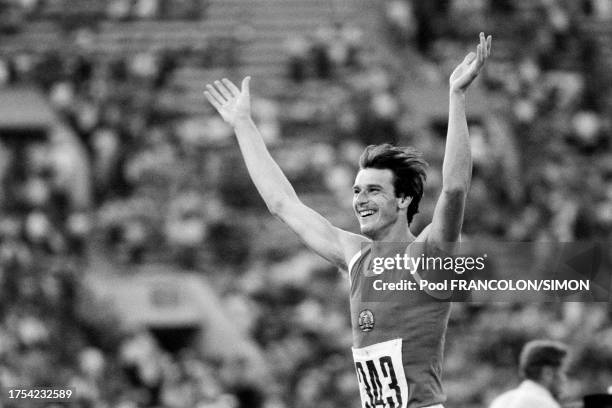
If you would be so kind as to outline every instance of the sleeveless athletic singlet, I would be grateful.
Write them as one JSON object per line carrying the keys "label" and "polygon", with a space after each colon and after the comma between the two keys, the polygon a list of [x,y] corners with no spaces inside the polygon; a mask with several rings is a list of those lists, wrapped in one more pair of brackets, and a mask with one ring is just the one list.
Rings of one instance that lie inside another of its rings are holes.
{"label": "sleeveless athletic singlet", "polygon": [[[441,384],[441,371],[445,337],[450,311],[450,303],[436,300],[421,291],[372,291],[373,280],[382,277],[372,274],[372,245],[368,244],[354,257],[349,266],[350,292],[350,306],[353,341],[353,354],[360,390],[363,408],[373,408],[380,406],[391,408],[410,408],[425,407],[442,403],[446,400]],[[406,250],[406,243],[401,248],[396,246],[384,246],[376,250],[376,256],[394,257]],[[407,271],[384,271],[384,274],[400,273],[402,279],[416,281],[414,276]]]}

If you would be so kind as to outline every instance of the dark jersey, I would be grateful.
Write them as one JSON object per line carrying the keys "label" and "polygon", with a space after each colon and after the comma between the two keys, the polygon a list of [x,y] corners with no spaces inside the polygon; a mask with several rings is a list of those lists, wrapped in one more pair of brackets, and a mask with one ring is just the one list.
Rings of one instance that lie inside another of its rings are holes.
{"label": "dark jersey", "polygon": [[[372,408],[382,404],[390,408],[410,408],[423,407],[443,403],[445,399],[441,384],[441,372],[445,337],[450,311],[450,303],[437,300],[420,291],[382,291],[374,293],[372,289],[373,281],[380,278],[372,273],[372,258],[377,257],[394,257],[398,254],[417,252],[416,257],[422,254],[412,243],[407,248],[405,243],[401,248],[396,245],[378,247],[373,255],[372,245],[368,244],[354,257],[349,266],[351,319],[353,338],[353,354],[364,408]],[[409,281],[417,281],[424,271],[418,271],[416,276],[406,271],[384,271],[384,275],[394,273]],[[416,243],[420,248],[424,248],[423,243]]]}

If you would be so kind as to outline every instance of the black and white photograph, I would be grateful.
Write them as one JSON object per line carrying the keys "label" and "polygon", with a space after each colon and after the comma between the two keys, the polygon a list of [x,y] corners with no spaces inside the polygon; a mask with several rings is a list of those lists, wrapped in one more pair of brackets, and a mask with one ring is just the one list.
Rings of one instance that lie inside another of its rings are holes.
{"label": "black and white photograph", "polygon": [[0,0],[0,408],[612,408],[612,0]]}

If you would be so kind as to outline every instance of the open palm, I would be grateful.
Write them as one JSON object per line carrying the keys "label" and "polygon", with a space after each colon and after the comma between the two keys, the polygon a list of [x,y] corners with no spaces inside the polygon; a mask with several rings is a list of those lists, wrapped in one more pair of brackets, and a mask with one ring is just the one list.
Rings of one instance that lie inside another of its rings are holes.
{"label": "open palm", "polygon": [[456,91],[465,91],[477,76],[484,65],[490,54],[491,50],[492,37],[489,35],[486,39],[484,33],[480,32],[480,42],[477,47],[476,53],[470,52],[465,58],[462,63],[457,66],[451,75],[449,81],[451,90]]}
{"label": "open palm", "polygon": [[240,90],[229,80],[225,78],[220,81],[215,81],[214,85],[206,84],[207,89],[204,93],[209,102],[214,106],[224,120],[230,125],[234,126],[237,120],[241,118],[250,118],[251,111],[250,102],[250,92],[249,87],[250,81],[250,77],[248,76],[243,79]]}

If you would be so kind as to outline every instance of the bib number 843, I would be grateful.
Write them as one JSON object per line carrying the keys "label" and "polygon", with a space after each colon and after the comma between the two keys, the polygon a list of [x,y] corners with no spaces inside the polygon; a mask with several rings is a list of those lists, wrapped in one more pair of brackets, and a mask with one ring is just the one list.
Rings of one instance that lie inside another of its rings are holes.
{"label": "bib number 843", "polygon": [[[367,400],[362,401],[364,408],[373,408],[377,407],[394,408],[401,408],[403,405],[402,394],[402,390],[397,377],[396,372],[393,366],[393,359],[389,356],[383,356],[376,359],[355,362],[355,366],[360,387],[365,393]],[[362,399],[364,397],[362,391]]]}

